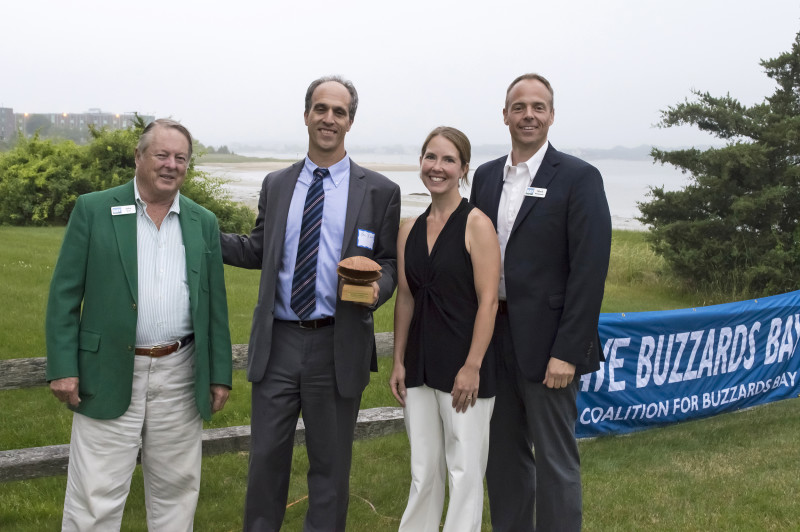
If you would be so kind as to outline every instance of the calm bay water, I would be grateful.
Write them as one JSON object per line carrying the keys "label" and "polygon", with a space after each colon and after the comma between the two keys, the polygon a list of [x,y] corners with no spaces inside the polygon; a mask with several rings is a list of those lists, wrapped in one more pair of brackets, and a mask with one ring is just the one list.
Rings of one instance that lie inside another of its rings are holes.
{"label": "calm bay water", "polygon": [[[636,202],[646,201],[649,187],[663,186],[666,190],[677,190],[689,184],[688,177],[673,167],[657,165],[645,160],[632,161],[604,159],[589,162],[598,168],[603,177],[613,223],[615,228],[640,229],[642,225],[634,218],[640,214]],[[239,170],[234,167],[223,170],[210,164],[199,168],[224,177],[230,181],[226,186],[236,200],[253,204],[257,201],[261,183],[266,171]],[[387,171],[381,172],[400,186],[403,197],[402,216],[416,215],[424,211],[430,201],[425,188],[419,179],[418,171]],[[415,161],[407,156],[386,157],[373,155],[354,156],[354,161],[365,161],[365,166],[379,158],[383,164],[415,164]],[[462,196],[469,197],[469,188],[461,188]],[[478,161],[475,168],[484,161]]]}

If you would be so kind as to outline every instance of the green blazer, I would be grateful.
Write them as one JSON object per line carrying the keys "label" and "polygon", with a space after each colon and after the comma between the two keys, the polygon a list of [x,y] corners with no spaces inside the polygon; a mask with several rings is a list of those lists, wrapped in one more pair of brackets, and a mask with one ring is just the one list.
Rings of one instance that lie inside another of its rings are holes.
{"label": "green blazer", "polygon": [[[52,279],[46,316],[47,380],[79,376],[80,405],[74,411],[96,419],[113,419],[126,412],[131,400],[137,317],[138,285],[136,214],[111,215],[111,207],[135,204],[133,181],[119,187],[80,196],[70,217]],[[192,319],[195,337],[195,393],[198,410],[204,419],[211,419],[210,384],[232,385],[231,343],[228,323],[226,295],[217,221],[215,215],[184,196],[180,196],[180,221],[184,243]]]}

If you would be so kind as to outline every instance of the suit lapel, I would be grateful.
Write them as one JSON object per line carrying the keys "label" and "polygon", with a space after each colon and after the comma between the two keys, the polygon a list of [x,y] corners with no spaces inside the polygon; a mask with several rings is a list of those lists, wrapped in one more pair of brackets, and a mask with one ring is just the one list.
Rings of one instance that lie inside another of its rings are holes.
{"label": "suit lapel", "polygon": [[185,256],[187,280],[190,294],[190,302],[194,314],[198,300],[201,265],[206,247],[203,238],[199,215],[196,209],[181,194],[179,219],[181,227]]}
{"label": "suit lapel", "polygon": [[280,270],[288,216],[295,188],[304,164],[305,158],[290,167],[280,178],[276,179],[266,193],[265,208],[268,218],[264,221],[270,229],[265,230],[264,248],[271,256],[271,261],[267,261],[276,272]]}
{"label": "suit lapel", "polygon": [[[532,182],[531,187],[547,189],[549,184],[555,176],[557,172],[557,167],[559,163],[556,150],[550,145],[549,145],[544,158]],[[541,199],[526,195],[523,200],[521,207],[516,217],[511,233],[513,234],[522,221],[526,218],[537,202]]]}
{"label": "suit lapel", "polygon": [[365,194],[366,187],[364,170],[351,160],[350,163],[350,175],[347,205],[343,239],[340,259],[345,258],[345,253],[355,232],[355,228],[358,216]]}
{"label": "suit lapel", "polygon": [[492,180],[489,190],[490,195],[487,200],[487,205],[491,207],[486,213],[490,218],[495,227],[497,227],[499,204],[503,188],[503,176],[506,158],[507,157],[503,157],[496,160],[493,168],[491,169],[490,174]]}
{"label": "suit lapel", "polygon": [[[137,213],[111,216],[109,212],[116,237],[120,258],[132,297],[134,302],[138,302],[138,273],[137,250]],[[119,189],[113,196],[113,201],[109,207],[135,205],[135,198],[133,184],[133,180]]]}

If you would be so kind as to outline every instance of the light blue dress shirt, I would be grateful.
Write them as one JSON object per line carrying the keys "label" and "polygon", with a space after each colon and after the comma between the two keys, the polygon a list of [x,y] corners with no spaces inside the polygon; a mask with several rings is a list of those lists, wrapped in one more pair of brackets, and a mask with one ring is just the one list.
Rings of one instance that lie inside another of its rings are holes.
{"label": "light blue dress shirt", "polygon": [[[350,159],[346,155],[342,160],[329,167],[330,176],[323,179],[323,188],[325,192],[319,253],[317,262],[316,307],[309,319],[317,319],[335,315],[338,287],[338,278],[336,270],[341,257],[350,178]],[[290,306],[291,291],[303,213],[306,195],[313,178],[313,172],[317,167],[307,156],[294,190],[289,210],[275,302],[275,318],[283,320],[300,320]]]}

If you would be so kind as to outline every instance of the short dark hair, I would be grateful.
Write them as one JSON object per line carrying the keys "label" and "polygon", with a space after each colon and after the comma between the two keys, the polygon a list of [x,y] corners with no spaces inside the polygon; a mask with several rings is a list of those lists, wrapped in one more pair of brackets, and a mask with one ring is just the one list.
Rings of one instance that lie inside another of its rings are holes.
{"label": "short dark hair", "polygon": [[546,87],[550,94],[550,105],[551,111],[554,107],[554,91],[549,81],[544,77],[536,73],[527,73],[517,77],[507,88],[506,95],[505,107],[507,110],[509,102],[508,98],[511,91],[515,85],[524,80],[535,80],[541,82]]}
{"label": "short dark hair", "polygon": [[152,140],[153,132],[156,126],[161,127],[174,129],[178,131],[187,139],[189,147],[189,159],[192,155],[192,137],[188,129],[177,121],[167,118],[160,118],[149,123],[144,129],[139,139],[137,146],[137,150],[142,154],[148,148]]}
{"label": "short dark hair", "polygon": [[352,82],[343,78],[338,75],[322,76],[314,81],[308,87],[305,98],[305,113],[309,113],[311,108],[311,103],[313,94],[317,87],[326,82],[336,82],[344,86],[349,92],[351,99],[348,111],[350,121],[353,122],[358,106],[358,94]]}

